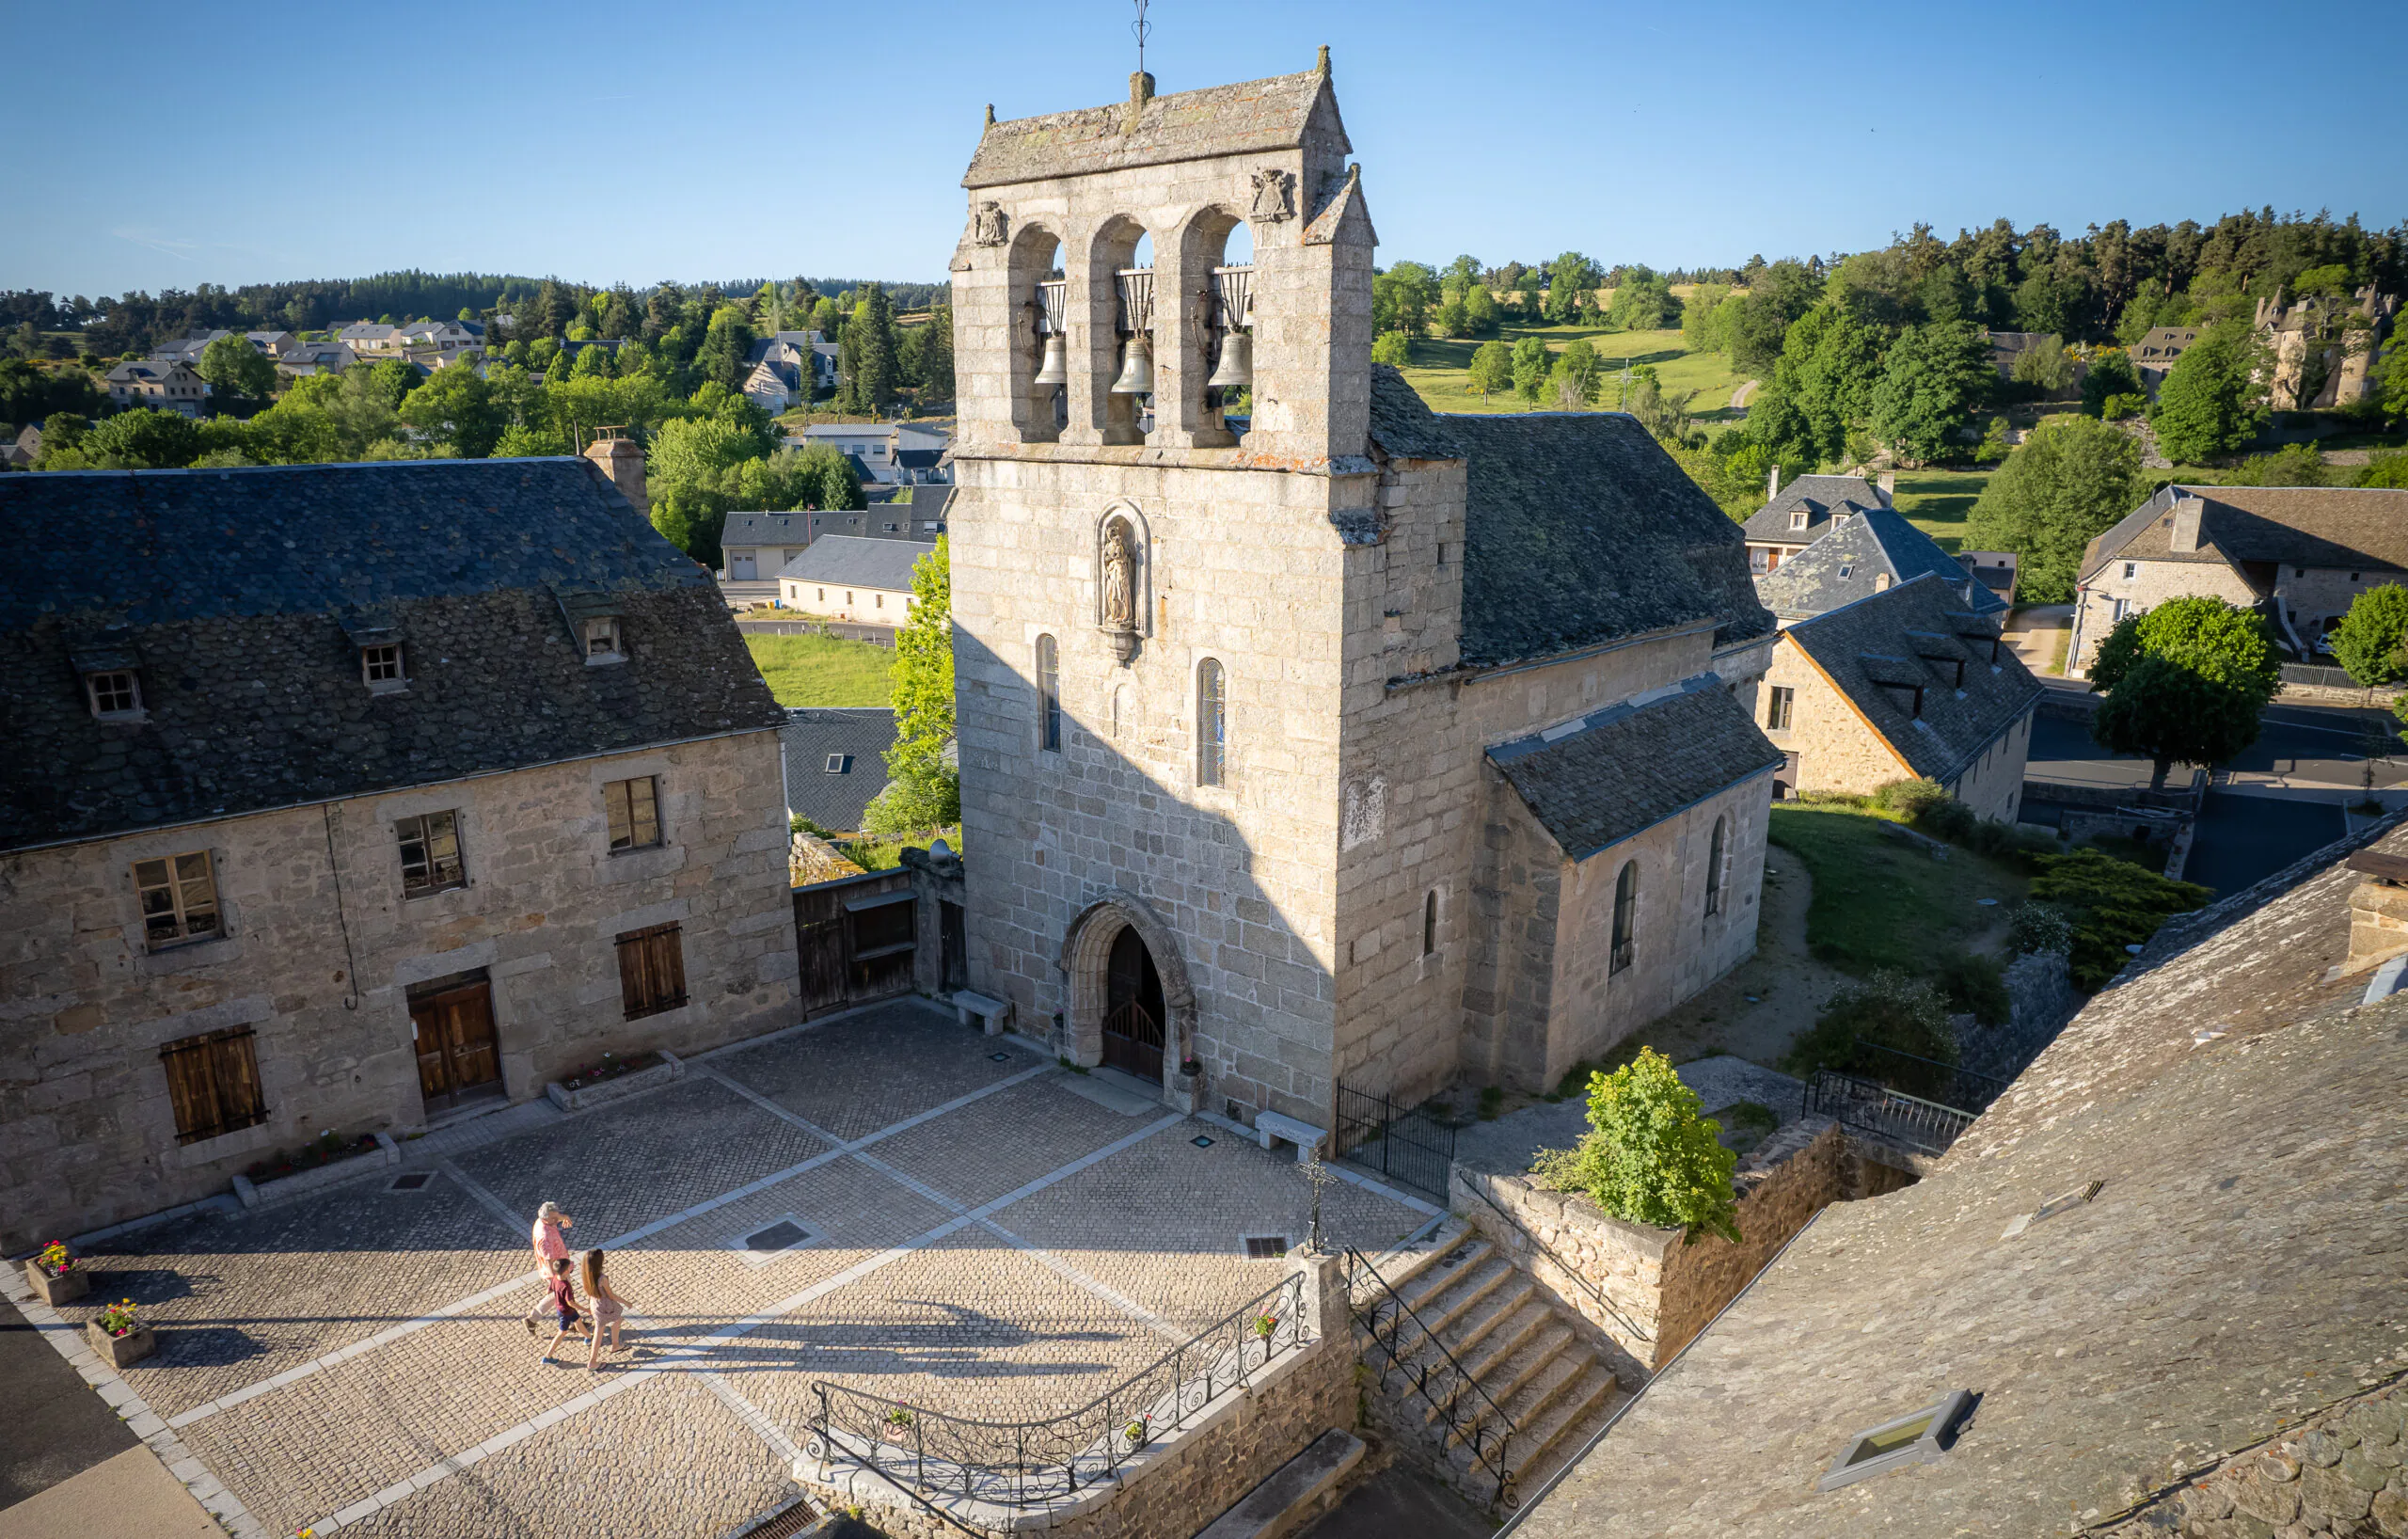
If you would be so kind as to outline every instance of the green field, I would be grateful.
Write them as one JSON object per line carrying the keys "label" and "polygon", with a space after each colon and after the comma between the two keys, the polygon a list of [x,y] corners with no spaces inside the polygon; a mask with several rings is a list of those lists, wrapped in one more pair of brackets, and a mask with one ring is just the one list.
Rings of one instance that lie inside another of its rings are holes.
{"label": "green field", "polygon": [[[1497,337],[1509,346],[1528,334],[1542,338],[1553,352],[1585,337],[1605,362],[1608,373],[1597,405],[1602,409],[1617,409],[1617,377],[1623,362],[1655,365],[1662,389],[1671,395],[1690,390],[1699,392],[1689,405],[1694,416],[1719,420],[1741,377],[1733,373],[1723,354],[1688,352],[1679,329],[1639,331],[1569,325],[1529,326],[1506,323]],[[1426,403],[1435,411],[1470,413],[1519,411],[1529,408],[1510,390],[1483,400],[1466,388],[1468,364],[1481,341],[1428,339],[1412,345],[1412,363],[1402,371]]]}
{"label": "green field", "polygon": [[1771,808],[1769,840],[1799,856],[1812,877],[1813,896],[1807,918],[1808,948],[1816,959],[1860,977],[1879,967],[1923,975],[1998,925],[2010,908],[2024,897],[2028,879],[1960,847],[1943,863],[1882,833],[1883,814],[1846,804],[1783,803]]}
{"label": "green field", "polygon": [[1927,469],[1898,472],[1894,496],[1895,509],[1919,530],[1932,536],[1944,551],[1954,554],[1961,546],[1962,526],[1993,470]]}
{"label": "green field", "polygon": [[866,642],[818,635],[748,634],[745,642],[778,703],[789,706],[883,706],[890,704],[892,650]]}

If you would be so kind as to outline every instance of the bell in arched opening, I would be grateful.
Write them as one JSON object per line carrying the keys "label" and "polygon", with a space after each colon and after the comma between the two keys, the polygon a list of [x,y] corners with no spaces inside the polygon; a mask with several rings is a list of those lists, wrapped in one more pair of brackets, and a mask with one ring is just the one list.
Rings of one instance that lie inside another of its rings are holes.
{"label": "bell in arched opening", "polygon": [[1150,395],[1154,389],[1153,369],[1149,338],[1141,332],[1130,337],[1124,347],[1124,367],[1110,388],[1110,393],[1117,395]]}
{"label": "bell in arched opening", "polygon": [[1209,388],[1226,390],[1237,390],[1249,388],[1252,380],[1250,334],[1243,331],[1231,331],[1222,338],[1219,361],[1207,383]]}
{"label": "bell in arched opening", "polygon": [[1057,333],[1045,337],[1040,365],[1033,383],[1040,387],[1061,386],[1067,384],[1066,349],[1063,337]]}

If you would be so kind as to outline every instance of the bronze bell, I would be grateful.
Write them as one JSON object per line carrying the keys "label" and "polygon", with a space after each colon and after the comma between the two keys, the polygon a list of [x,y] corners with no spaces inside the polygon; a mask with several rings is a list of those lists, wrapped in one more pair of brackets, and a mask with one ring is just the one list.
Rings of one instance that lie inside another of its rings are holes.
{"label": "bronze bell", "polygon": [[1252,380],[1250,334],[1243,331],[1231,331],[1225,336],[1216,368],[1207,383],[1208,388],[1232,390],[1249,388]]}
{"label": "bronze bell", "polygon": [[1034,385],[1041,387],[1067,385],[1066,351],[1064,339],[1058,334],[1046,336],[1039,368],[1033,381]]}
{"label": "bronze bell", "polygon": [[1124,346],[1124,369],[1110,388],[1109,394],[1149,396],[1155,389],[1149,339],[1141,332],[1132,337]]}

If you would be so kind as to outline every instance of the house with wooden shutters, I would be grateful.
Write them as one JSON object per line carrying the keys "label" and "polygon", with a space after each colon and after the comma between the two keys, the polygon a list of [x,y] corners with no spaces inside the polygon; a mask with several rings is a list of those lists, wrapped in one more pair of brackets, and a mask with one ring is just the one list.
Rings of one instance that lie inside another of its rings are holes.
{"label": "house with wooden shutters", "polygon": [[220,1193],[247,1166],[326,1134],[403,1133],[534,1096],[607,1052],[696,1051],[799,1020],[778,729],[784,723],[706,573],[667,544],[593,464],[566,458],[0,477],[0,519],[55,532],[0,571],[0,1185],[14,1194],[0,1222],[0,1248],[11,1249]]}

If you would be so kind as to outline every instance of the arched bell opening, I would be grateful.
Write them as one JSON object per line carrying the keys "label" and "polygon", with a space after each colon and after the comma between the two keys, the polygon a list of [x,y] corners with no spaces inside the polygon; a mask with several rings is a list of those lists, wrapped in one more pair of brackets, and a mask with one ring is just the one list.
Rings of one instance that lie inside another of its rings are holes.
{"label": "arched bell opening", "polygon": [[1181,292],[1190,297],[1179,372],[1181,381],[1180,420],[1200,448],[1240,443],[1252,416],[1252,383],[1254,244],[1252,229],[1230,209],[1207,206],[1189,224],[1182,245]]}
{"label": "arched bell opening", "polygon": [[1092,405],[1094,424],[1104,443],[1138,443],[1152,430],[1155,384],[1156,293],[1152,236],[1133,219],[1116,215],[1100,229],[1091,250],[1089,312],[1098,324],[1088,349],[1088,361],[1096,385]]}
{"label": "arched bell opening", "polygon": [[1010,259],[1010,290],[1014,305],[1011,355],[1011,399],[1014,422],[1023,442],[1056,442],[1068,422],[1069,373],[1068,345],[1069,319],[1063,247],[1058,237],[1039,225],[1025,226],[1014,242]]}

